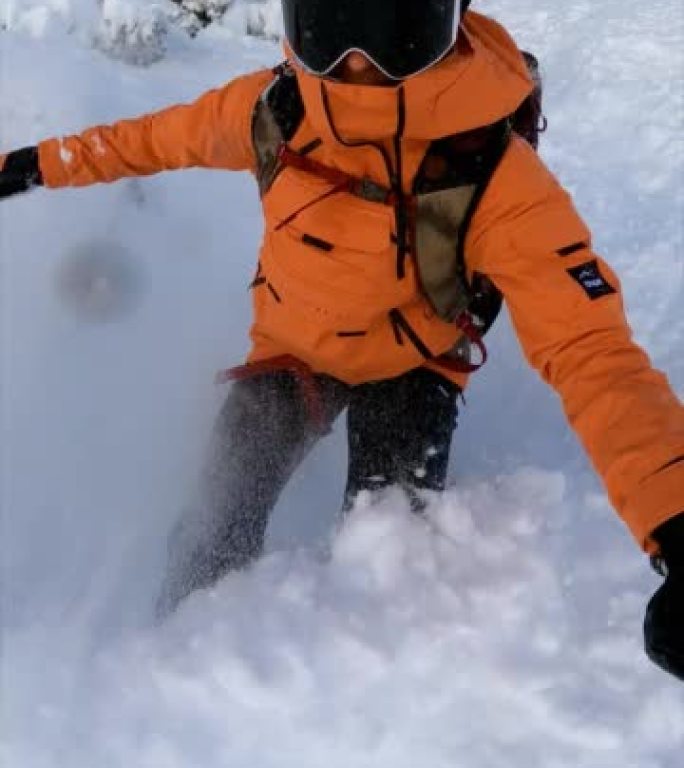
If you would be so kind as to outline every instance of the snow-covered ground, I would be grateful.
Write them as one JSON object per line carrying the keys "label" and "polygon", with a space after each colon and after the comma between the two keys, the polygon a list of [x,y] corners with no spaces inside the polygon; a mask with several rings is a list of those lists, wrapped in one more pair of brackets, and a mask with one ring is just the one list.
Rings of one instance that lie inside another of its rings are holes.
{"label": "snow-covered ground", "polygon": [[[473,383],[454,446],[451,488],[420,521],[392,494],[375,509],[360,509],[337,531],[335,523],[344,476],[344,437],[340,429],[312,455],[285,493],[273,519],[268,556],[248,573],[232,575],[210,593],[194,595],[165,626],[152,627],[151,608],[163,569],[165,536],[193,489],[210,425],[224,393],[212,383],[214,371],[240,360],[247,347],[249,292],[261,224],[254,184],[247,176],[195,170],[84,190],[36,193],[0,203],[2,576],[1,763],[20,768],[679,768],[684,752],[684,688],[650,665],[641,652],[640,624],[646,600],[658,581],[611,509],[561,415],[557,401],[527,368],[505,320],[492,339],[493,359]],[[583,0],[540,4],[531,0],[484,0],[474,5],[501,18],[544,63],[549,128],[542,154],[568,187],[594,230],[596,244],[621,273],[635,334],[684,395],[684,9],[679,0]],[[107,0],[108,33],[91,0],[0,0],[0,151],[187,99],[241,72],[279,60],[278,45],[242,36],[247,12],[268,11],[266,30],[277,31],[277,4],[233,7],[225,23],[191,40],[170,25],[146,68],[129,64],[130,41],[112,34],[111,19],[143,19],[142,30],[159,30],[162,3]],[[108,257],[124,271],[127,300],[117,316],[101,319],[69,301],[69,274],[83,253]],[[137,50],[148,51],[156,38],[144,36]]]}

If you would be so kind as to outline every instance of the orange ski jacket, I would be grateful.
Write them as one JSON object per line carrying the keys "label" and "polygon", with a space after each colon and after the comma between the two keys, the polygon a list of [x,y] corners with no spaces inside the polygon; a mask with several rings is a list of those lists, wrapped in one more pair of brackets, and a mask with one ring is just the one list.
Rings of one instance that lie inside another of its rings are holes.
{"label": "orange ski jacket", "polygon": [[[590,233],[564,190],[523,138],[513,137],[467,230],[465,253],[468,272],[486,274],[503,295],[527,360],[560,395],[568,420],[581,439],[617,510],[643,549],[655,551],[650,532],[684,509],[684,409],[662,373],[654,370],[644,352],[631,340],[616,274],[592,250]],[[388,310],[398,309],[435,358],[454,347],[461,331],[436,317],[421,293],[411,259],[401,280],[396,274],[396,216],[393,208],[344,193],[332,194],[329,181],[286,166],[263,197],[265,229],[254,296],[251,362],[289,353],[319,371],[353,384],[395,376],[421,365],[437,366],[387,322]],[[531,84],[521,54],[502,26],[472,11],[466,15],[457,52],[432,68],[393,87],[354,86],[315,77],[295,67],[306,115],[290,143],[296,150],[319,139],[311,157],[323,164],[386,186],[399,180],[407,195],[431,141],[491,124],[511,114],[530,92]],[[256,171],[252,124],[255,105],[275,75],[259,70],[205,94],[195,102],[111,125],[91,128],[76,136],[50,139],[39,144],[39,167],[47,187],[79,186],[189,167]],[[466,377],[452,374],[462,386]]]}

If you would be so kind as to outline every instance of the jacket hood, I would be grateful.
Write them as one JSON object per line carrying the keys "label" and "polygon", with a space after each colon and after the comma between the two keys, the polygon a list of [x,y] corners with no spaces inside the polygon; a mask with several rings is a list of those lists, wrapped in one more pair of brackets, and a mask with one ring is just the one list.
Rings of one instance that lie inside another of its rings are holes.
{"label": "jacket hood", "polygon": [[346,142],[387,140],[396,135],[403,121],[403,139],[426,141],[488,125],[513,113],[531,91],[533,86],[523,57],[509,34],[496,22],[480,14],[470,12],[464,17],[458,42],[453,52],[433,67],[394,86],[384,87],[346,84],[312,75],[296,62],[286,45],[286,53],[293,63],[308,118],[319,135],[330,140],[341,139]]}

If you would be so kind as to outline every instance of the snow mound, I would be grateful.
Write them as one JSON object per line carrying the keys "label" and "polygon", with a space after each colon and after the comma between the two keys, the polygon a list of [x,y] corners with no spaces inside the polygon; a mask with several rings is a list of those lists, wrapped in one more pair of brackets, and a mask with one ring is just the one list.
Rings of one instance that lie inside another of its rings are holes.
{"label": "snow mound", "polygon": [[606,611],[603,637],[594,636],[573,614],[579,611],[562,571],[539,543],[564,504],[565,480],[560,474],[527,469],[433,501],[425,518],[412,514],[398,492],[372,507],[364,498],[332,538],[330,549],[272,553],[247,572],[230,575],[214,589],[191,596],[165,625],[117,636],[97,647],[84,647],[79,625],[44,627],[44,634],[15,632],[6,639],[6,764],[32,768],[149,767],[330,768],[518,766],[662,768],[684,736],[684,705],[675,686],[653,690],[647,662],[640,655],[636,636],[617,629],[617,614],[636,627],[643,599],[624,590],[623,576],[615,575],[617,604]]}

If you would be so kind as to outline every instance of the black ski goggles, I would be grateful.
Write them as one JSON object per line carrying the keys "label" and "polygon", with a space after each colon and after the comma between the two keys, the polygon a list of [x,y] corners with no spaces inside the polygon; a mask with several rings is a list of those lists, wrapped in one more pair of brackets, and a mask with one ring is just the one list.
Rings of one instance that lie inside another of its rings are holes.
{"label": "black ski goggles", "polygon": [[453,46],[456,40],[460,18],[460,3],[455,0],[282,0],[285,34],[292,51],[303,66],[316,75],[328,75],[349,52],[357,51],[363,53],[388,77],[399,80],[419,73],[442,59]]}

